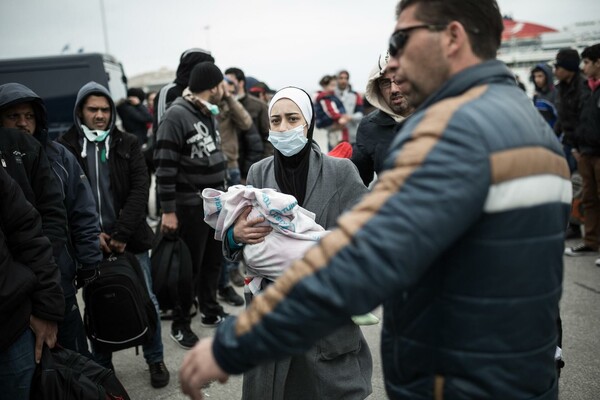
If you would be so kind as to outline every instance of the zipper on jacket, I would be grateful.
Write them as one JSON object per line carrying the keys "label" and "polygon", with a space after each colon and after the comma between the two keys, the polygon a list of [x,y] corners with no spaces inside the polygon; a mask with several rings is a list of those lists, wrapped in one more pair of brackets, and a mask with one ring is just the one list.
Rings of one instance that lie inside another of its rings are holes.
{"label": "zipper on jacket", "polygon": [[96,187],[98,199],[98,206],[99,220],[101,228],[103,227],[102,214],[102,205],[100,189],[99,172],[98,158],[99,156],[98,148],[98,144],[96,141],[95,145],[95,149],[96,153],[95,158],[95,165],[96,183]]}

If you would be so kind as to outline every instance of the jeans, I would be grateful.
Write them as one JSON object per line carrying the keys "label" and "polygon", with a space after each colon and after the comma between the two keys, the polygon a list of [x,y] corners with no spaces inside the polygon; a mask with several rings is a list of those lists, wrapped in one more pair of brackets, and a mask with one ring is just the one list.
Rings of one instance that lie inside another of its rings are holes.
{"label": "jeans", "polygon": [[82,319],[76,296],[74,295],[65,298],[65,316],[62,322],[58,324],[58,329],[57,342],[63,347],[77,352],[88,358],[93,358],[89,350]]}
{"label": "jeans", "polygon": [[35,360],[35,337],[31,329],[27,328],[23,334],[9,347],[0,353],[0,391],[2,399],[21,400],[28,400],[30,396],[30,392],[33,375],[36,367]]}
{"label": "jeans", "polygon": [[[161,332],[161,326],[159,314],[159,306],[155,295],[152,289],[151,266],[148,250],[147,252],[135,254],[141,266],[143,272],[150,297],[154,305],[157,316],[157,327],[151,342],[143,346],[143,354],[147,364],[152,364],[163,361],[163,348]],[[111,368],[112,353],[100,353],[94,352],[94,356],[97,362],[104,367]]]}

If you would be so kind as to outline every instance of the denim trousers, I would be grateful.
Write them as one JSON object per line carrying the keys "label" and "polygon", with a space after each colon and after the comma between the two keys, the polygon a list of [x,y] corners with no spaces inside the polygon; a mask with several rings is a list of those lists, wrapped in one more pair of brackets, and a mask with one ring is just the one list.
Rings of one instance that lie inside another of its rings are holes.
{"label": "denim trousers", "polygon": [[[163,346],[161,332],[161,327],[159,313],[159,307],[157,299],[152,289],[151,264],[148,250],[146,252],[135,254],[141,266],[143,272],[150,297],[155,307],[155,311],[157,315],[157,328],[154,334],[151,342],[143,346],[143,354],[147,364],[151,364],[163,361]],[[94,357],[97,362],[104,367],[111,368],[112,353],[102,353],[94,352]]]}
{"label": "denim trousers", "polygon": [[19,400],[28,400],[30,395],[30,391],[33,375],[36,367],[35,360],[35,335],[28,327],[15,342],[5,350],[0,353],[0,397],[4,399]]}

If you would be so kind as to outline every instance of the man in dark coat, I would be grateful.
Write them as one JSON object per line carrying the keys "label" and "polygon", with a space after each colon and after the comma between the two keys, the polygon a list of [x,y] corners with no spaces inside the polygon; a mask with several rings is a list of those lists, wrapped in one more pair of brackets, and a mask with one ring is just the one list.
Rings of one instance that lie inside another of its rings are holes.
{"label": "man in dark coat", "polygon": [[383,167],[383,163],[389,147],[399,128],[401,122],[414,111],[407,99],[400,91],[398,86],[394,80],[394,76],[398,68],[398,61],[386,52],[379,57],[377,62],[370,74],[365,93],[367,99],[376,109],[361,120],[357,133],[356,142],[353,147],[352,160],[357,167],[364,184],[368,187],[375,174],[379,174]]}
{"label": "man in dark coat", "polygon": [[[2,125],[19,129],[24,135],[31,135],[41,143],[44,147],[67,213],[67,222],[68,240],[56,258],[61,274],[61,284],[65,297],[65,318],[59,325],[58,338],[61,346],[81,353],[91,358],[76,295],[75,279],[77,274],[79,286],[90,282],[97,276],[97,268],[102,259],[98,237],[100,232],[97,212],[88,180],[74,156],[63,146],[47,139],[47,114],[43,100],[27,87],[17,83],[8,83],[0,86],[0,113]],[[35,118],[31,120],[8,118],[19,107],[33,113]]]}
{"label": "man in dark coat", "polygon": [[42,346],[46,345],[52,348],[56,344],[57,325],[62,319],[64,311],[64,299],[60,284],[60,275],[52,256],[52,249],[49,239],[43,234],[40,215],[26,199],[21,189],[5,170],[0,167],[0,247],[0,391],[2,398],[24,400],[28,400],[34,370],[41,357]]}
{"label": "man in dark coat", "polygon": [[[115,126],[116,116],[115,106],[107,89],[96,82],[89,82],[80,89],[74,109],[74,125],[58,140],[73,153],[90,181],[100,221],[100,246],[104,253],[122,253],[127,250],[135,254],[139,261],[145,276],[149,294],[155,306],[157,317],[159,312],[157,299],[152,290],[149,250],[152,245],[153,233],[146,221],[146,206],[148,199],[149,184],[145,161],[136,137],[131,134],[122,132]],[[152,342],[143,346],[144,356],[150,370],[151,383],[153,387],[163,387],[169,383],[169,373],[163,361],[163,351],[160,324],[158,324]],[[112,368],[112,354],[94,352],[95,357],[101,365]]]}

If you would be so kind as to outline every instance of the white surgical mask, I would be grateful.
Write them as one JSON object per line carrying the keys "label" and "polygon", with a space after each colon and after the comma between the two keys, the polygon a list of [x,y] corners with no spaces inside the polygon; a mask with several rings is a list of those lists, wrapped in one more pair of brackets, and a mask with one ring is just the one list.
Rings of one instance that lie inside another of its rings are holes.
{"label": "white surgical mask", "polygon": [[107,136],[108,135],[110,130],[90,130],[86,125],[82,124],[81,123],[81,127],[86,138],[91,142],[100,142],[104,141]]}
{"label": "white surgical mask", "polygon": [[289,157],[299,153],[304,147],[309,140],[304,135],[304,125],[299,126],[284,132],[277,132],[270,129],[268,139],[278,151],[280,151],[284,156]]}

